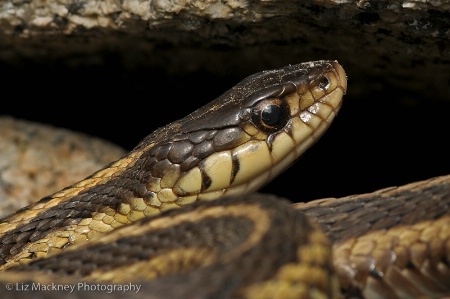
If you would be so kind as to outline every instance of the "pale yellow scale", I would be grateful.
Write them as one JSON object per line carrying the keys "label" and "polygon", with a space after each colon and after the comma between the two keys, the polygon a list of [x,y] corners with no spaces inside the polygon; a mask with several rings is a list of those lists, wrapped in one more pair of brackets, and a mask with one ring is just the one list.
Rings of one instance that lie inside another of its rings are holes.
{"label": "pale yellow scale", "polygon": [[175,185],[174,183],[173,189],[176,194],[196,194],[200,193],[201,189],[202,176],[201,173],[200,169],[198,167],[194,167],[194,168],[190,170],[185,174],[184,173]]}
{"label": "pale yellow scale", "polygon": [[203,164],[203,168],[205,173],[210,177],[214,178],[209,188],[206,189],[206,191],[211,190],[218,190],[223,189],[228,187],[230,183],[233,169],[231,151],[224,151],[211,155]]}
{"label": "pale yellow scale", "polygon": [[258,141],[252,141],[247,143],[240,146],[233,150],[233,154],[237,156],[239,161],[239,170],[236,175],[233,182],[232,181],[231,187],[243,184],[247,182],[249,177],[255,177],[256,174],[260,173],[264,173],[272,167],[272,161],[270,152],[268,146],[266,142]]}

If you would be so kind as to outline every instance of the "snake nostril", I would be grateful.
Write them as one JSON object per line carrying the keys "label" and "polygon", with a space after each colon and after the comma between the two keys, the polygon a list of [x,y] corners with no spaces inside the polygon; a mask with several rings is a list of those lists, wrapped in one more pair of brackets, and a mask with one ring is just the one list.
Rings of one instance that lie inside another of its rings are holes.
{"label": "snake nostril", "polygon": [[321,76],[317,81],[317,85],[321,90],[325,91],[329,88],[330,84],[330,80],[325,76]]}

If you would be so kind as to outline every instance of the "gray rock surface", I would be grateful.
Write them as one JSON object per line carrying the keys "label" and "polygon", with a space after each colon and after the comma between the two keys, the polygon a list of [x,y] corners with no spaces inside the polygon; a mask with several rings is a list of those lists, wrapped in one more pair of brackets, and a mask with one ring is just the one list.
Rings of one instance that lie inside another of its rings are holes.
{"label": "gray rock surface", "polygon": [[26,205],[36,201],[84,178],[108,163],[117,159],[124,153],[123,149],[108,142],[82,134],[46,125],[0,116],[0,217],[7,215]]}
{"label": "gray rock surface", "polygon": [[[76,0],[21,1],[16,0],[0,2],[1,43],[0,60],[14,65],[29,61],[46,64],[56,62],[76,67],[93,64],[104,64],[104,50],[112,51],[121,57],[121,63],[129,67],[161,67],[171,72],[189,72],[203,68],[216,75],[237,71],[241,75],[250,73],[259,68],[269,68],[302,61],[323,58],[337,59],[344,64],[353,78],[363,75],[367,78],[381,79],[397,87],[426,94],[430,89],[437,93],[434,97],[446,99],[449,91],[450,33],[450,5],[448,1],[413,0],[357,1],[318,0],[290,1],[276,0],[252,1],[248,0],[212,1],[178,0],[174,1],[152,0]],[[367,84],[359,84],[355,80],[352,84],[353,92],[367,92]],[[434,80],[424,80],[423,74],[435,74]]]}

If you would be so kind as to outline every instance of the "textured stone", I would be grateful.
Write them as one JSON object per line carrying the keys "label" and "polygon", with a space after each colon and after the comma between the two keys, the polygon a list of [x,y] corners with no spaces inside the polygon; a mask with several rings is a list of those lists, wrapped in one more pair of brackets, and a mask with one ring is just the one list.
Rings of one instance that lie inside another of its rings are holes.
{"label": "textured stone", "polygon": [[[274,0],[256,1],[235,0],[231,1],[190,1],[86,0],[72,1],[68,0],[28,1],[5,1],[0,4],[1,43],[0,62],[20,66],[26,61],[42,64],[56,63],[70,66],[105,65],[105,52],[118,54],[118,63],[130,67],[161,67],[171,72],[184,73],[204,68],[216,75],[231,73],[247,74],[262,68],[269,68],[302,61],[323,58],[339,59],[354,77],[363,74],[368,78],[380,78],[391,84],[405,89],[424,93],[431,88],[440,91],[437,95],[446,100],[449,90],[450,40],[450,5],[448,1],[409,0],[359,1],[350,0],[342,1],[323,0],[293,1]],[[421,80],[423,73],[439,74],[432,82]],[[353,90],[366,91],[368,87],[363,83],[353,82]],[[419,67],[421,72],[414,72]]]}
{"label": "textured stone", "polygon": [[24,206],[80,180],[112,161],[118,158],[124,153],[123,149],[108,142],[82,134],[41,124],[34,123],[3,116],[0,119],[0,216],[4,216]]}

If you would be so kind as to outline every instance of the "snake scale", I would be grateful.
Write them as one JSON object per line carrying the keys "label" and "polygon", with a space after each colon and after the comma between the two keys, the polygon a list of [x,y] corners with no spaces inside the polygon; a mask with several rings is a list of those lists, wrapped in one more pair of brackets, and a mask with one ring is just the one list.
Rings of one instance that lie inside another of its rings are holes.
{"label": "snake scale", "polygon": [[[16,212],[0,220],[0,281],[5,287],[0,289],[1,298],[58,298],[68,290],[51,290],[50,285],[97,284],[98,288],[135,282],[140,290],[126,294],[127,298],[440,298],[450,295],[450,176],[436,178],[399,187],[386,188],[372,193],[320,200],[292,205],[287,199],[255,192],[288,167],[322,136],[340,109],[347,86],[346,73],[336,61],[314,61],[261,72],[248,77],[213,101],[183,118],[158,129],[141,141],[131,152],[81,181]],[[124,296],[121,292],[97,292],[81,288],[69,294],[74,298],[109,298]],[[31,292],[24,290],[31,285],[49,287]]]}

